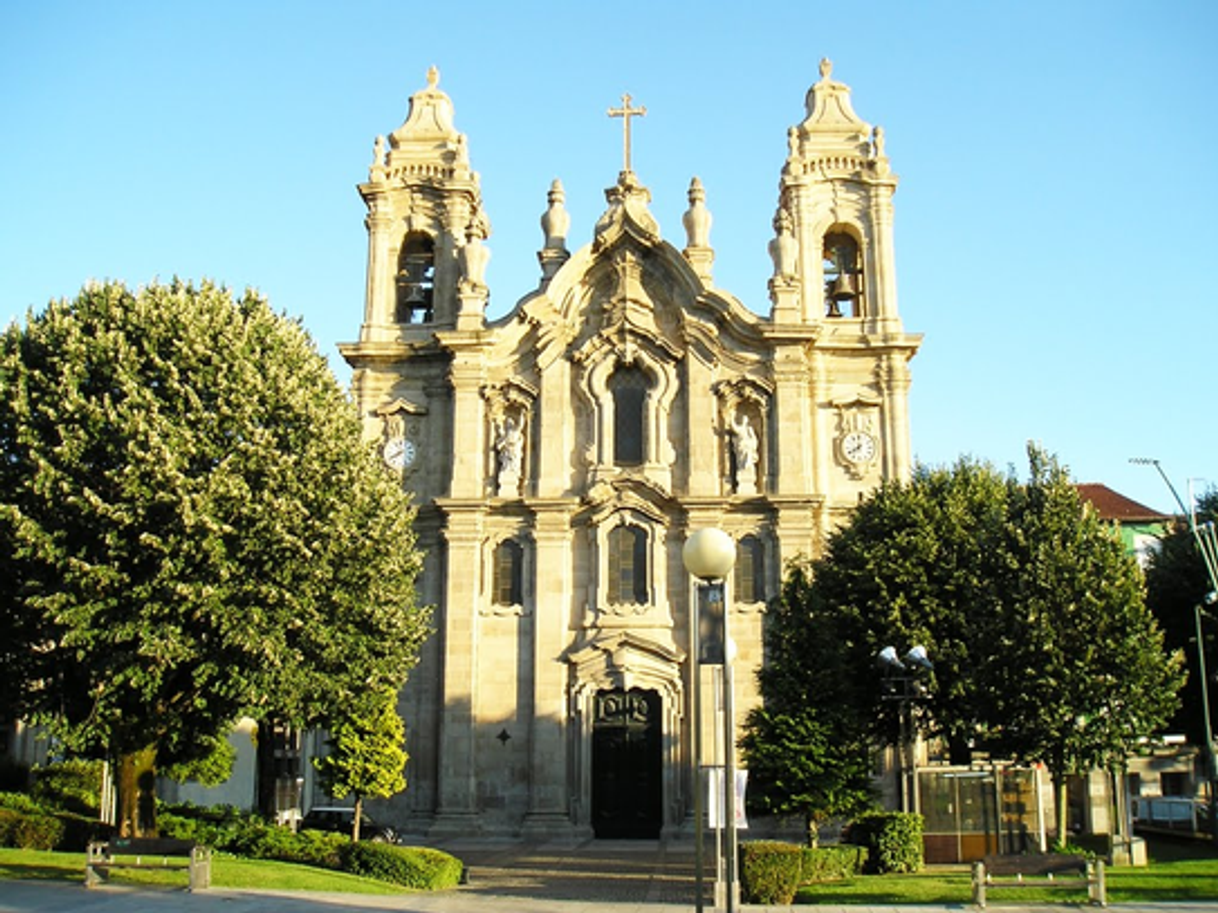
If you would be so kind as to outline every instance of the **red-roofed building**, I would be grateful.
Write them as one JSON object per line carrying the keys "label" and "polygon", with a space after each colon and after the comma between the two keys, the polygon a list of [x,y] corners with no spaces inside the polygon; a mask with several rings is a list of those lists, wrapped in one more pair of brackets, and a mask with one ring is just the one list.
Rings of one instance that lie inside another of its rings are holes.
{"label": "red-roofed building", "polygon": [[1145,566],[1151,552],[1157,550],[1159,542],[1168,532],[1175,518],[1171,515],[1162,513],[1130,499],[1100,483],[1080,483],[1075,486],[1082,499],[1092,505],[1101,520],[1114,523],[1119,529],[1122,541],[1128,552],[1136,557],[1140,565]]}

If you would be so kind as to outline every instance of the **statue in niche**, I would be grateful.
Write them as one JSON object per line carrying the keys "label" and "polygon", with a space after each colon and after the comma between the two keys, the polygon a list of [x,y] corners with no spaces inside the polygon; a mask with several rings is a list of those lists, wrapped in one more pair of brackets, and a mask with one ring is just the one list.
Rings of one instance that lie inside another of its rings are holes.
{"label": "statue in niche", "polygon": [[522,468],[524,440],[522,430],[515,417],[508,416],[498,428],[494,445],[497,453],[498,476],[497,481],[497,491],[499,496],[504,497],[517,494]]}
{"label": "statue in niche", "polygon": [[732,424],[735,465],[736,494],[751,495],[756,493],[756,470],[758,459],[758,438],[747,415],[738,412]]}

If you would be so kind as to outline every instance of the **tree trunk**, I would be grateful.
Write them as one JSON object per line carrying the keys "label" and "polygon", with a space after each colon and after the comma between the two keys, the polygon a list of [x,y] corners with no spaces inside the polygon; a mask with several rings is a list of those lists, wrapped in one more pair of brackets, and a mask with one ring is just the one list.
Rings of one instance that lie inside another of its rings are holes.
{"label": "tree trunk", "polygon": [[362,813],[362,796],[356,794],[355,799],[352,832],[352,842],[355,843],[359,841],[360,837],[360,825]]}
{"label": "tree trunk", "polygon": [[120,836],[128,837],[157,837],[155,784],[156,770],[156,747],[149,746],[136,752],[120,755],[117,766],[118,819]]}
{"label": "tree trunk", "polygon": [[1063,846],[1069,842],[1068,821],[1068,797],[1067,778],[1065,774],[1052,775],[1055,797],[1055,812],[1057,832],[1056,840],[1058,844]]}

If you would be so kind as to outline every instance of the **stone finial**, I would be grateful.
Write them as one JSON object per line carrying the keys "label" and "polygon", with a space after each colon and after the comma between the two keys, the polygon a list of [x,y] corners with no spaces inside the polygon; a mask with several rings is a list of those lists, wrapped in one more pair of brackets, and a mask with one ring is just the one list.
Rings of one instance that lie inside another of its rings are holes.
{"label": "stone finial", "polygon": [[430,89],[434,89],[438,86],[439,78],[439,72],[437,67],[433,64],[428,70],[426,76],[428,87]]}
{"label": "stone finial", "polygon": [[567,234],[570,226],[570,217],[564,206],[565,192],[560,180],[556,178],[552,183],[547,195],[548,208],[541,218],[541,225],[545,239],[544,249],[548,250],[565,251]]}
{"label": "stone finial", "polygon": [[709,235],[712,222],[711,214],[705,205],[705,192],[699,177],[692,178],[688,192],[689,208],[683,216],[683,222],[687,235],[687,247],[692,248],[704,248],[709,247]]}
{"label": "stone finial", "polygon": [[821,59],[819,66],[819,72],[822,80],[829,81],[831,78],[833,66],[832,61],[826,57]]}

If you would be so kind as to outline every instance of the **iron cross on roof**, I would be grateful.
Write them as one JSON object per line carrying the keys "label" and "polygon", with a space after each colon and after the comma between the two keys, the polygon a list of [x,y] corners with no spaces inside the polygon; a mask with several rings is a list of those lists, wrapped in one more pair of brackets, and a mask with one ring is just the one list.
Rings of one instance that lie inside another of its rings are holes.
{"label": "iron cross on roof", "polygon": [[632,97],[627,93],[622,96],[622,107],[608,109],[608,117],[621,117],[624,121],[624,172],[631,173],[631,127],[630,118],[636,116],[645,116],[647,112],[645,106],[631,107]]}

